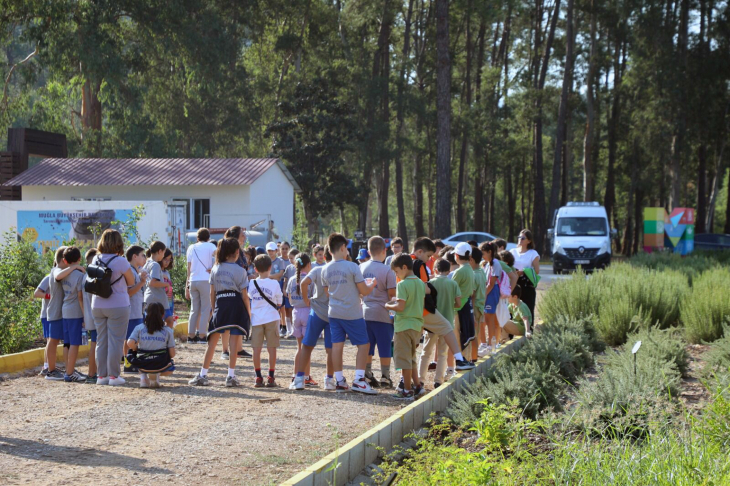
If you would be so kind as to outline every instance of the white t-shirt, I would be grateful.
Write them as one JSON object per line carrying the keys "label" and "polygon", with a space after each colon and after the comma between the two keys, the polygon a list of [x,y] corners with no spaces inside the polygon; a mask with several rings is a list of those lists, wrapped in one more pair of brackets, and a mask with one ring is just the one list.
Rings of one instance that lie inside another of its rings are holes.
{"label": "white t-shirt", "polygon": [[254,282],[256,282],[266,296],[274,303],[280,306],[283,301],[283,295],[278,281],[258,278],[250,281],[248,286],[248,290],[251,306],[251,326],[262,325],[271,322],[280,320],[280,316],[279,311],[266,301],[259,293]]}
{"label": "white t-shirt", "polygon": [[203,281],[208,282],[210,277],[210,272],[214,264],[214,258],[216,247],[213,243],[207,242],[198,242],[188,247],[187,254],[187,262],[191,264],[190,281]]}
{"label": "white t-shirt", "polygon": [[513,267],[518,270],[524,270],[524,269],[532,266],[532,262],[537,258],[539,259],[539,255],[533,248],[524,253],[520,253],[519,248],[515,248],[509,251],[514,256],[515,262]]}

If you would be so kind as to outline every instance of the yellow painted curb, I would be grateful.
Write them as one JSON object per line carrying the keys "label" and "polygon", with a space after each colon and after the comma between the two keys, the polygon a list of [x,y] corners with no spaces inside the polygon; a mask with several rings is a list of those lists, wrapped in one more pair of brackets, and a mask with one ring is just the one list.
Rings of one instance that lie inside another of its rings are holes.
{"label": "yellow painted curb", "polygon": [[[0,356],[0,373],[13,373],[36,367],[42,366],[44,362],[44,354],[45,348],[37,348],[22,352]],[[187,321],[176,324],[174,331],[177,338],[187,335]],[[78,359],[88,358],[89,354],[89,345],[79,346]],[[57,363],[63,364],[63,345],[59,344],[57,350]]]}

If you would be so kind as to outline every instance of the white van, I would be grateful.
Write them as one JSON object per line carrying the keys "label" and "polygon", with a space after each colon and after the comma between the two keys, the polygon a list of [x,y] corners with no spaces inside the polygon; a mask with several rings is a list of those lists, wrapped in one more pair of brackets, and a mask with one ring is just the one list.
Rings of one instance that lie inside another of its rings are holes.
{"label": "white van", "polygon": [[555,274],[560,274],[564,271],[581,267],[585,270],[589,270],[606,268],[611,262],[612,247],[611,242],[616,235],[616,230],[610,228],[605,208],[600,206],[598,202],[570,202],[565,206],[560,208],[555,214],[553,220],[553,228],[548,229],[548,234],[551,244],[550,248],[553,262],[553,269]]}

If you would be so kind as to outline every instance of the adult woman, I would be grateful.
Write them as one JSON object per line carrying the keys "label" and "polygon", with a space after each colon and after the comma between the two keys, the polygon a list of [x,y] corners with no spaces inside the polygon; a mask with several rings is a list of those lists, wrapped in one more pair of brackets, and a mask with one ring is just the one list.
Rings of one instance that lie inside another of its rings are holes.
{"label": "adult woman", "polygon": [[518,283],[522,290],[521,300],[528,306],[533,317],[536,299],[536,291],[535,286],[525,273],[525,269],[533,268],[536,275],[540,273],[540,267],[539,262],[540,256],[534,249],[534,245],[531,231],[527,229],[523,229],[520,233],[518,239],[518,247],[509,251],[515,258],[514,267],[517,271],[518,275]]}
{"label": "adult woman", "polygon": [[[246,252],[243,250],[246,240],[245,230],[239,226],[231,226],[225,233],[224,237],[238,240],[241,250],[238,257],[237,264],[247,271],[248,269],[248,263],[246,257]],[[222,339],[222,345],[223,349],[220,358],[224,361],[228,361],[230,357],[230,344],[233,340],[230,339],[230,331],[224,331]],[[237,351],[237,356],[250,358],[252,355],[242,348]]]}
{"label": "adult woman", "polygon": [[112,294],[108,298],[104,298],[97,295],[92,296],[91,308],[97,333],[96,360],[98,371],[97,385],[121,385],[125,383],[124,379],[120,377],[120,365],[130,312],[130,301],[127,287],[134,285],[135,280],[130,264],[124,256],[124,242],[119,232],[113,229],[108,229],[103,232],[97,249],[98,253],[93,262],[96,265],[104,265],[111,269]]}

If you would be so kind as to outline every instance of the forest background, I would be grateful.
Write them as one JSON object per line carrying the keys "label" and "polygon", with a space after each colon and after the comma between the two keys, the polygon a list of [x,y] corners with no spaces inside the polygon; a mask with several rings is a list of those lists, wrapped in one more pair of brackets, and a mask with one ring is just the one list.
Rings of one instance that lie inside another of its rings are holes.
{"label": "forest background", "polygon": [[598,201],[606,207],[612,226],[620,230],[615,249],[629,255],[641,248],[643,206],[696,207],[696,232],[730,232],[728,169],[730,130],[730,12],[727,1],[711,0],[349,0],[0,0],[0,147],[9,127],[29,127],[66,134],[73,157],[282,157],[303,189],[297,202],[311,234],[365,229],[368,234],[445,237],[455,231],[489,231],[513,241],[521,228],[532,228],[538,250],[545,252],[547,231],[555,209],[571,200]]}

